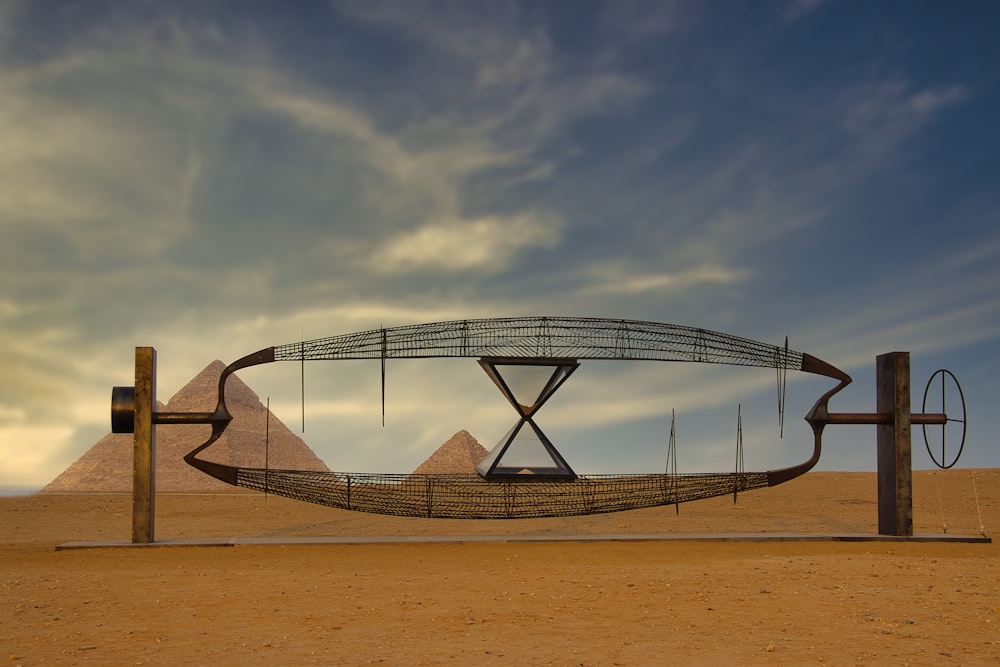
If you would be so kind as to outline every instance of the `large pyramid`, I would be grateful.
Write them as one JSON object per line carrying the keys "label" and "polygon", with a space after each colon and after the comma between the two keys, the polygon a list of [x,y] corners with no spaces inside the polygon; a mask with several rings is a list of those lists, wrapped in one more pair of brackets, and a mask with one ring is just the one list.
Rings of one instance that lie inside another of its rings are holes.
{"label": "large pyramid", "polygon": [[466,430],[462,430],[456,433],[419,466],[413,472],[419,474],[475,473],[477,464],[490,453]]}
{"label": "large pyramid", "polygon": [[[226,382],[226,402],[233,419],[223,436],[200,456],[205,459],[238,466],[265,467],[283,469],[327,471],[327,467],[298,436],[294,435],[281,421],[267,411],[257,395],[235,375]],[[130,492],[132,487],[132,434],[108,433],[41,491],[46,492]],[[156,454],[155,485],[157,491],[208,491],[234,488],[191,467],[183,461],[183,456],[207,439],[211,432],[209,425],[161,425],[156,428]],[[158,402],[158,410],[173,412],[211,412],[216,407],[218,379],[225,365],[216,359],[171,398],[165,406]]]}

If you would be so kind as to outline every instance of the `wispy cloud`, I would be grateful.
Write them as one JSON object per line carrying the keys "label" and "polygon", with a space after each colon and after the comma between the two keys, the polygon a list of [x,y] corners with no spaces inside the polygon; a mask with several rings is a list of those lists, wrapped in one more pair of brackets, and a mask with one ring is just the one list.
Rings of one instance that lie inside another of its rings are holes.
{"label": "wispy cloud", "polygon": [[819,10],[828,0],[791,0],[787,5],[784,16],[787,22],[794,22],[802,18]]}
{"label": "wispy cloud", "polygon": [[579,291],[583,294],[632,294],[670,290],[690,289],[704,284],[726,284],[737,283],[749,278],[748,271],[711,265],[703,265],[674,272],[646,273],[637,273],[621,262],[610,265],[596,266],[590,271],[590,284]]}
{"label": "wispy cloud", "polygon": [[447,273],[456,273],[475,269],[496,272],[505,269],[519,250],[535,247],[550,248],[558,242],[560,235],[560,221],[549,217],[525,214],[506,219],[493,217],[449,223],[425,225],[411,232],[404,232],[392,237],[372,254],[371,265],[379,272],[398,273],[424,269]]}
{"label": "wispy cloud", "polygon": [[839,103],[843,126],[850,136],[859,138],[866,148],[885,151],[911,135],[940,112],[969,100],[971,92],[966,85],[958,84],[918,88],[900,79],[890,78],[866,82],[846,92],[841,98]]}
{"label": "wispy cloud", "polygon": [[[932,352],[987,344],[998,336],[996,246],[989,223],[1000,209],[987,177],[993,82],[962,53],[945,50],[931,72],[913,50],[936,32],[929,12],[916,8],[903,22],[890,12],[871,20],[847,50],[833,31],[804,46],[800,33],[819,15],[847,31],[858,19],[849,3],[790,1],[774,11],[748,12],[738,29],[689,2],[611,2],[587,8],[527,3],[372,2],[358,0],[273,16],[274,8],[229,5],[96,7],[68,14],[37,3],[0,3],[0,326],[8,337],[1,349],[0,419],[4,456],[23,439],[62,464],[107,425],[97,397],[131,377],[132,347],[151,343],[161,351],[161,383],[176,388],[216,357],[227,359],[271,344],[383,326],[491,315],[559,313],[664,320],[765,337],[789,332],[830,362],[862,367],[887,346]],[[598,411],[599,384],[575,377],[589,430],[662,415],[663,405],[642,395],[623,397]],[[434,441],[432,418],[399,404],[419,442]],[[506,429],[503,403],[471,411],[490,428]],[[354,396],[329,399],[331,418],[353,419]],[[358,426],[359,450],[377,461],[385,449]],[[634,369],[623,379],[658,396],[665,388]],[[708,402],[711,385],[684,374],[689,395]],[[573,410],[553,404],[551,417],[570,427]]]}

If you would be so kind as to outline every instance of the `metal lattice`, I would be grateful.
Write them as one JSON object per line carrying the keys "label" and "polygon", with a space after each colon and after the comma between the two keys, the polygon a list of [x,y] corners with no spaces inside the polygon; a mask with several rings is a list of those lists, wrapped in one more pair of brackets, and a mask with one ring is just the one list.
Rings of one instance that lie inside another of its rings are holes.
{"label": "metal lattice", "polygon": [[709,330],[655,322],[591,318],[521,317],[451,321],[372,330],[276,346],[274,352],[274,361],[414,358],[439,357],[514,357],[539,359],[562,358],[587,359],[679,361],[797,369],[802,367],[802,354],[784,348]]}
{"label": "metal lattice", "polygon": [[238,468],[236,485],[298,500],[354,511],[409,517],[470,519],[506,519],[574,516],[616,512],[660,506],[724,495],[768,486],[768,473],[709,473],[687,474],[585,475],[573,481],[489,482],[474,474],[377,474],[267,470],[259,468]]}

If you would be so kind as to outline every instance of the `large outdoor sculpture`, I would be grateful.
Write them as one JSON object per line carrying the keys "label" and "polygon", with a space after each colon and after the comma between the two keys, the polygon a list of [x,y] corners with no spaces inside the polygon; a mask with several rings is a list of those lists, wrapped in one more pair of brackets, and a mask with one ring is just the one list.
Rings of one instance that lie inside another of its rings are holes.
{"label": "large outdoor sculpture", "polygon": [[[140,416],[154,424],[185,423],[211,424],[211,437],[184,457],[190,465],[229,484],[343,509],[404,516],[481,519],[566,516],[613,512],[678,503],[780,484],[810,471],[820,459],[823,429],[828,424],[875,424],[892,429],[893,448],[905,438],[908,467],[910,424],[939,425],[943,433],[948,421],[961,422],[963,443],[965,417],[949,420],[943,412],[910,414],[908,355],[885,383],[896,386],[905,381],[905,400],[893,392],[875,414],[829,413],[829,399],[851,382],[851,376],[812,355],[727,334],[664,323],[599,318],[521,317],[464,320],[379,329],[270,347],[233,361],[220,375],[217,408],[211,413],[156,413],[149,403],[153,391],[141,391],[138,348],[136,387],[116,387],[113,393],[112,421],[115,432],[139,432]],[[477,474],[438,475],[319,472],[238,467],[205,460],[199,456],[223,434],[231,420],[225,397],[227,377],[241,369],[271,362],[361,359],[380,360],[383,366],[387,360],[433,357],[475,357],[517,412],[517,422],[477,468]],[[806,417],[814,434],[810,457],[793,466],[761,472],[605,474],[577,474],[534,420],[540,408],[584,360],[629,360],[724,364],[778,369],[779,374],[792,370],[827,377],[837,383],[816,401]],[[885,528],[906,535],[905,515],[901,524]],[[910,472],[893,468],[893,476]]]}

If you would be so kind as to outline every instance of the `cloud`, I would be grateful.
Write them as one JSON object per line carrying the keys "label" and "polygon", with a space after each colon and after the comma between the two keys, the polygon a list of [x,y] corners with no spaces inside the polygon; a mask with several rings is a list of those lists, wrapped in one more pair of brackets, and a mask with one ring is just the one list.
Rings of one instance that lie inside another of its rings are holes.
{"label": "cloud", "polygon": [[633,294],[669,290],[687,289],[708,284],[734,284],[748,279],[750,274],[745,270],[727,268],[715,265],[703,265],[671,273],[632,273],[626,263],[615,263],[595,267],[590,272],[590,284],[580,290],[581,294],[589,295],[612,294]]}
{"label": "cloud", "polygon": [[[477,71],[493,68],[498,72],[506,71],[520,80],[524,79],[526,70],[534,64],[544,70],[551,44],[545,32],[532,25],[529,14],[525,12],[515,3],[492,3],[476,6],[463,3],[449,3],[446,8],[434,2],[418,1],[403,3],[374,0],[363,0],[339,3],[338,10],[360,22],[372,24],[414,40],[433,52],[440,53],[464,67]],[[506,76],[476,76],[483,83],[499,82],[509,86],[511,79]],[[503,66],[512,62],[522,65],[516,68]],[[525,58],[526,54],[535,56]]]}
{"label": "cloud", "polygon": [[63,458],[75,430],[67,425],[44,426],[14,425],[16,426],[0,426],[0,442],[4,443],[3,455],[0,459],[0,487],[9,487],[43,485],[52,479],[67,466]]}
{"label": "cloud", "polygon": [[[938,272],[948,275],[967,274],[970,270],[976,274],[981,275],[997,265],[998,259],[1000,259],[1000,239],[984,239],[983,242],[970,247],[964,247],[957,253],[943,257],[936,268]],[[967,276],[964,282],[968,281]]]}
{"label": "cloud", "polygon": [[967,86],[960,84],[921,90],[911,95],[909,99],[910,106],[915,112],[928,113],[966,102],[971,94]]}
{"label": "cloud", "polygon": [[25,421],[26,417],[26,411],[21,407],[12,407],[0,406],[0,423],[5,423],[16,422],[21,423]]}
{"label": "cloud", "polygon": [[652,3],[641,0],[618,0],[606,4],[601,8],[598,22],[608,41],[616,44],[624,40],[629,41],[654,38],[661,38],[665,35],[689,26],[692,20],[692,13],[695,8],[692,4],[673,0],[668,0]]}
{"label": "cloud", "polygon": [[[462,187],[465,180],[484,170],[512,165],[523,159],[523,148],[499,146],[485,129],[476,126],[476,116],[454,119],[447,132],[435,126],[437,121],[401,128],[394,133],[379,129],[365,112],[326,98],[320,93],[310,96],[289,93],[279,88],[267,87],[256,92],[261,106],[285,115],[301,126],[317,133],[316,140],[321,142],[342,136],[351,143],[331,142],[326,149],[332,163],[341,162],[348,158],[371,167],[371,176],[362,183],[364,189],[360,194],[364,210],[373,224],[355,226],[364,233],[376,236],[381,229],[409,226],[413,220],[459,218],[463,200]],[[499,224],[494,219],[469,223],[481,231]],[[444,224],[437,224],[431,233],[440,236]],[[508,224],[523,227],[525,222],[515,220]]]}
{"label": "cloud", "polygon": [[[360,2],[334,3],[275,21],[269,10],[161,5],[59,13],[28,2],[0,5],[0,319],[9,341],[1,353],[0,422],[19,427],[45,424],[55,444],[46,451],[64,460],[90,444],[80,430],[106,423],[108,388],[130,379],[134,345],[160,349],[162,393],[179,387],[215,357],[225,361],[272,344],[385,326],[498,315],[561,313],[676,321],[778,339],[786,330],[830,362],[868,368],[874,354],[900,345],[927,352],[986,344],[997,337],[995,191],[987,186],[987,120],[977,125],[992,85],[963,59],[943,60],[936,80],[903,52],[929,34],[883,16],[885,28],[909,36],[889,71],[876,22],[842,58],[819,58],[772,25],[774,13],[747,15],[749,30],[704,18],[697,4],[621,2],[597,10],[519,3]],[[595,390],[578,435],[623,419],[646,420],[666,408],[642,394],[617,396],[599,411],[599,386],[580,376],[567,389]],[[434,422],[418,408],[419,390],[392,435],[434,444]],[[358,427],[359,467],[383,460],[394,444],[367,437]],[[676,404],[710,400],[714,389],[687,375]],[[359,407],[349,393],[316,412],[349,419]],[[502,402],[474,417],[503,432],[511,418]],[[790,20],[813,15],[821,2],[782,3]],[[823,19],[855,21],[855,13],[828,1]],[[664,387],[639,375],[622,380],[659,397]],[[546,413],[570,426],[574,411],[551,405]],[[966,127],[947,125],[959,108]],[[465,400],[458,389],[440,401]]]}
{"label": "cloud", "polygon": [[[97,254],[110,235],[130,234],[127,240],[135,251],[161,249],[157,234],[149,232],[152,224],[176,226],[175,186],[171,158],[177,152],[159,142],[162,138],[139,127],[136,121],[100,111],[85,111],[86,101],[73,105],[42,91],[45,87],[62,85],[70,80],[88,81],[102,65],[93,62],[90,66],[71,66],[57,73],[7,77],[7,84],[0,84],[0,95],[11,101],[0,110],[0,174],[4,195],[0,200],[0,216],[9,225],[25,225],[56,233],[89,256]],[[145,224],[131,230],[114,228],[113,221],[141,217]]]}
{"label": "cloud", "polygon": [[910,82],[896,78],[868,80],[842,93],[835,107],[857,160],[858,156],[867,156],[860,165],[877,165],[897,147],[945,110],[963,103],[971,98],[971,90],[963,84],[951,84],[916,89]]}
{"label": "cloud", "polygon": [[854,311],[847,317],[838,317],[823,333],[816,336],[830,361],[845,369],[864,367],[870,364],[874,355],[893,349],[904,349],[914,353],[926,354],[956,349],[1000,338],[1000,299],[994,298],[989,300],[926,310],[909,301],[903,301],[893,304],[889,299],[879,306],[872,306]]}
{"label": "cloud", "polygon": [[552,248],[559,242],[561,225],[557,218],[527,213],[506,218],[494,216],[446,224],[429,224],[412,231],[395,235],[373,253],[370,264],[379,272],[396,273],[427,269],[447,273],[477,270],[493,273],[506,269],[520,250],[534,248]]}
{"label": "cloud", "polygon": [[[530,169],[539,148],[574,120],[629,108],[645,95],[649,84],[616,66],[603,54],[592,56],[583,51],[570,61],[562,57],[539,15],[516,3],[492,3],[485,5],[449,4],[447,12],[429,3],[353,2],[338,6],[354,20],[375,25],[418,46],[416,60],[424,70],[419,80],[423,90],[414,95],[432,106],[422,114],[426,120],[418,126],[411,125],[407,133],[416,136],[443,131],[459,138],[467,133],[488,138],[494,147],[502,146]],[[658,11],[646,10],[646,19],[662,14]]]}
{"label": "cloud", "polygon": [[785,20],[790,23],[794,22],[802,18],[819,10],[826,2],[826,0],[791,0],[788,4],[785,11]]}
{"label": "cloud", "polygon": [[9,0],[0,4],[0,43],[4,42],[8,36],[8,33],[14,29],[16,20],[21,9],[21,3],[17,0]]}

